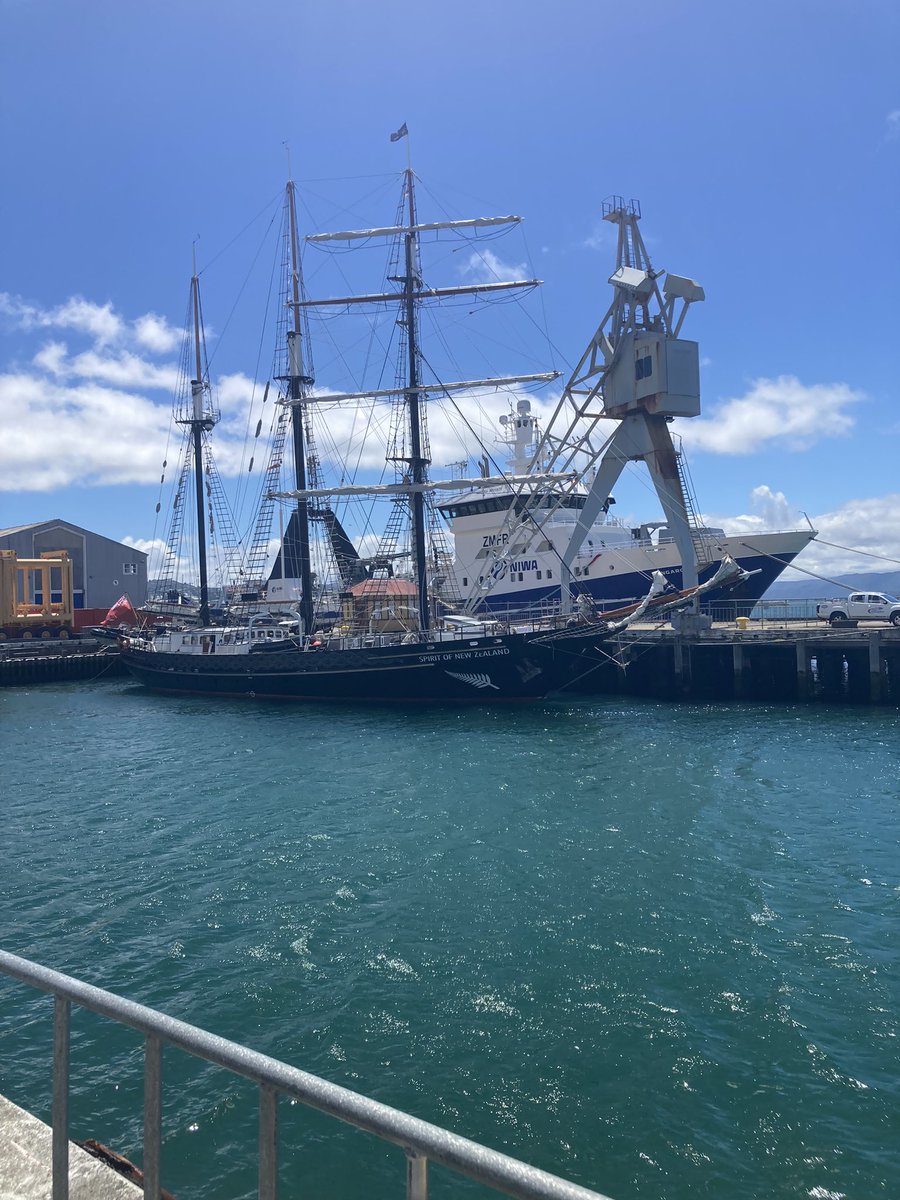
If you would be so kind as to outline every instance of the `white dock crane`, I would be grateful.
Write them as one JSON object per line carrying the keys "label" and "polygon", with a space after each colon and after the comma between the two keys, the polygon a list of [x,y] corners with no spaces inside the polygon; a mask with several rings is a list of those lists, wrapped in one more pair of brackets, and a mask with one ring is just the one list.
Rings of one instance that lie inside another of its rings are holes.
{"label": "white dock crane", "polygon": [[640,209],[637,201],[614,196],[603,202],[603,219],[618,227],[616,268],[608,280],[614,289],[614,299],[564,390],[563,403],[578,423],[589,422],[588,438],[600,420],[615,420],[619,424],[607,442],[563,562],[567,574],[594,521],[607,506],[611,491],[628,461],[645,461],[681,558],[684,588],[697,585],[698,558],[705,558],[703,542],[691,520],[691,500],[669,428],[672,417],[696,417],[700,412],[699,343],[679,337],[689,305],[705,299],[704,288],[689,278],[654,270],[639,231]]}
{"label": "white dock crane", "polygon": [[[471,611],[504,573],[510,556],[523,556],[554,516],[573,492],[586,490],[569,542],[561,553],[560,608],[571,610],[571,568],[596,519],[613,504],[612,491],[627,462],[645,462],[682,561],[683,588],[696,587],[698,570],[710,561],[706,537],[698,525],[682,463],[667,425],[674,417],[700,415],[700,346],[679,336],[690,305],[707,298],[699,284],[685,276],[654,270],[637,226],[642,208],[636,201],[613,195],[602,202],[602,218],[617,227],[616,269],[612,273],[613,299],[535,445],[532,438],[537,429],[528,402],[519,402],[517,413],[504,420],[515,456],[515,495],[494,548],[484,566],[484,575],[466,603]],[[618,423],[607,437],[605,420]],[[540,486],[540,478],[554,480],[552,487]],[[529,458],[523,447],[532,440]]]}
{"label": "white dock crane", "polygon": [[[520,485],[503,529],[510,532],[505,549],[497,548],[485,566],[485,589],[503,572],[509,555],[524,553],[566,497],[583,482],[590,481],[569,542],[562,554],[561,606],[566,612],[571,604],[571,567],[600,513],[608,511],[615,484],[628,461],[645,461],[682,561],[683,587],[696,586],[699,567],[709,563],[705,536],[698,526],[680,456],[673,443],[668,423],[675,417],[692,417],[700,414],[699,345],[679,337],[690,304],[706,299],[702,286],[689,278],[653,269],[638,228],[641,215],[639,202],[614,195],[603,202],[602,217],[617,227],[616,267],[609,279],[614,291],[612,302],[572,375],[527,464],[523,462],[521,441],[530,435],[533,419],[520,437],[518,427],[528,420],[527,404],[505,422],[515,424],[516,471],[563,475],[574,471],[579,483],[557,485],[552,491]],[[603,422],[617,422],[608,437]]]}

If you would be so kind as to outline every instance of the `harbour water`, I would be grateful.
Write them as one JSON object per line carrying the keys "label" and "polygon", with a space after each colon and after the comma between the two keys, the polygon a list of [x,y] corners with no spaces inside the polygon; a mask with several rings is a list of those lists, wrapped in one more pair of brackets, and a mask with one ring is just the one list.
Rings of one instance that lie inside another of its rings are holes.
{"label": "harbour water", "polygon": [[[896,711],[799,706],[669,705],[602,697],[508,709],[284,707],[154,696],[122,680],[0,691],[0,753],[2,757],[0,925],[4,947],[259,1049],[622,1200],[891,1198],[900,1195],[900,972],[898,960],[900,750]],[[165,1055],[163,1181],[181,1200],[254,1194],[257,1098],[252,1086],[170,1050]],[[401,1194],[403,1154],[300,1107],[283,1106],[281,1195],[350,1198]],[[77,1011],[73,1021],[73,1132],[140,1158],[142,1054],[139,1036]],[[49,1115],[51,1026],[49,1000],[0,979],[0,1092],[45,1118]],[[435,1170],[433,1195],[450,1195],[451,1185]]]}

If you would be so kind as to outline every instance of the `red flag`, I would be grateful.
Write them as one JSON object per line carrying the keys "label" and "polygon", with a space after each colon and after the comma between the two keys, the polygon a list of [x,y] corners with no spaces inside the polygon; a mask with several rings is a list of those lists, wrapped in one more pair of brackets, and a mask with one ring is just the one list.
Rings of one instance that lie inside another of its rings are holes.
{"label": "red flag", "polygon": [[110,608],[105,619],[101,622],[101,626],[111,626],[123,624],[139,625],[139,620],[137,614],[127,594],[125,594]]}

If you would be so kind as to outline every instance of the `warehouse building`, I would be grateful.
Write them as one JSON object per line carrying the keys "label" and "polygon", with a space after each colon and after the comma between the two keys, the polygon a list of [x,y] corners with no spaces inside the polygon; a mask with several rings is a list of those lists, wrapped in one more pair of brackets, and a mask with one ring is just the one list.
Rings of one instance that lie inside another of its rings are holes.
{"label": "warehouse building", "polygon": [[44,521],[0,530],[0,549],[13,550],[21,558],[38,558],[44,552],[66,550],[73,563],[74,606],[76,610],[106,610],[126,592],[136,608],[144,604],[147,597],[147,554],[134,548],[97,534],[62,519]]}

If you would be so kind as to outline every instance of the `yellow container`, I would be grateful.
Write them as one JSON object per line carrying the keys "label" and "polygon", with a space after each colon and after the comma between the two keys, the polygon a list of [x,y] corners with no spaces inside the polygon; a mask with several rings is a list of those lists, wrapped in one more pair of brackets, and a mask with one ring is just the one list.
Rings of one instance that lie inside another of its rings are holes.
{"label": "yellow container", "polygon": [[739,630],[747,630],[751,620],[745,616],[735,617],[735,624]]}

